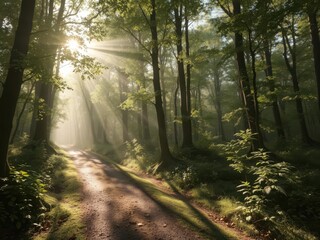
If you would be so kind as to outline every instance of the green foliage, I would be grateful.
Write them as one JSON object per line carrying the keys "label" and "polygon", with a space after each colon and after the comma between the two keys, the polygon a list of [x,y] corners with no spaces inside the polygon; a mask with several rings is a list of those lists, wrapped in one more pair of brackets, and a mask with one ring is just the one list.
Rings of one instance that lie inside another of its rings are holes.
{"label": "green foliage", "polygon": [[197,173],[195,168],[192,166],[179,166],[181,167],[176,167],[169,175],[169,176],[174,183],[180,188],[185,190],[190,189],[199,183],[198,173]]}
{"label": "green foliage", "polygon": [[146,88],[139,87],[141,88],[137,91],[133,93],[129,93],[125,101],[120,104],[120,108],[123,110],[137,110],[138,107],[137,106],[140,101],[144,101],[152,103],[153,97],[154,99],[154,94],[150,93]]}
{"label": "green foliage", "polygon": [[43,177],[45,180],[47,190],[55,187],[55,183],[52,181],[52,177],[57,173],[57,171],[62,169],[66,167],[66,165],[64,161],[62,161],[61,156],[57,155],[51,155],[46,161],[46,163],[43,168]]}
{"label": "green foliage", "polygon": [[236,109],[228,113],[224,114],[223,119],[223,121],[230,122],[230,121],[234,121],[236,123],[234,124],[235,126],[239,125],[243,116],[244,109],[243,108],[240,108]]}
{"label": "green foliage", "polygon": [[137,139],[133,139],[132,141],[127,141],[126,144],[127,148],[126,157],[135,158],[139,158],[143,157],[144,151],[144,150],[143,146],[139,143]]}
{"label": "green foliage", "polygon": [[[20,238],[21,235],[32,230],[42,229],[43,221],[47,221],[45,212],[51,207],[45,200],[45,192],[50,189],[56,190],[57,181],[53,179],[56,173],[65,167],[65,163],[60,155],[49,155],[45,147],[44,143],[37,144],[28,142],[28,136],[24,136],[16,143],[20,146],[10,146],[10,162],[12,166],[9,178],[0,179],[0,226],[10,235],[14,234],[15,237]],[[68,186],[65,182],[65,186],[61,185],[58,187],[62,188]]]}
{"label": "green foliage", "polygon": [[204,184],[208,182],[213,182],[217,180],[218,174],[214,169],[212,163],[202,162],[195,163],[180,164],[171,171],[164,173],[166,179],[171,181],[175,185],[181,189],[185,190],[189,190],[198,186]]}
{"label": "green foliage", "polygon": [[37,232],[33,238],[34,240],[55,239],[85,239],[84,234],[85,228],[82,220],[83,214],[81,207],[81,184],[79,181],[77,171],[72,161],[60,153],[59,155],[52,155],[47,161],[49,166],[47,171],[51,172],[51,184],[47,194],[46,194],[45,199],[51,207],[50,212],[45,213],[45,221],[37,226]]}
{"label": "green foliage", "polygon": [[73,59],[72,63],[74,68],[74,72],[79,73],[81,74],[81,78],[82,80],[89,79],[94,79],[94,78],[102,73],[102,70],[106,68],[100,63],[93,58],[88,56],[79,54],[78,56]]}
{"label": "green foliage", "polygon": [[137,168],[135,169],[146,171],[151,173],[153,168],[156,163],[157,163],[157,159],[154,152],[150,152],[146,149],[139,143],[137,139],[133,139],[132,141],[127,141],[126,144],[126,149],[125,158],[123,162],[122,163],[127,166],[133,168]]}
{"label": "green foliage", "polygon": [[18,166],[24,165],[27,169],[32,169],[40,174],[41,173],[45,174],[44,168],[46,167],[46,163],[49,156],[46,148],[44,142],[37,144],[33,142],[29,142],[26,146],[22,148],[23,145],[19,145],[15,150],[18,154],[16,156],[12,155],[10,157],[10,161],[13,165]]}
{"label": "green foliage", "polygon": [[25,171],[12,167],[8,178],[4,178],[0,179],[0,222],[5,228],[23,230],[28,229],[33,224],[38,223],[41,219],[41,214],[47,210],[44,205],[43,196],[45,184],[41,180],[39,174],[33,171]]}
{"label": "green foliage", "polygon": [[284,162],[276,162],[271,160],[270,153],[262,149],[257,151],[249,152],[251,141],[254,137],[249,130],[245,130],[236,134],[237,139],[230,142],[223,146],[228,160],[232,162],[230,165],[234,170],[245,174],[247,180],[237,186],[238,190],[243,196],[243,202],[239,208],[246,221],[256,223],[263,220],[268,221],[275,219],[277,217],[283,218],[283,212],[280,210],[279,201],[286,193],[283,187],[286,183],[295,180],[291,164]]}
{"label": "green foliage", "polygon": [[45,99],[41,98],[39,98],[37,104],[36,103],[38,110],[37,121],[42,120],[43,120],[45,116],[50,115],[51,110],[49,106],[48,108],[47,102],[46,104]]}
{"label": "green foliage", "polygon": [[250,149],[250,143],[253,139],[253,137],[249,129],[245,130],[246,131],[241,130],[240,132],[235,134],[236,139],[230,141],[223,145],[220,145],[224,151],[225,154],[227,158],[227,160],[233,162],[229,165],[234,169],[239,172],[248,172],[249,170],[249,166],[247,163],[250,158],[248,155],[248,153]]}

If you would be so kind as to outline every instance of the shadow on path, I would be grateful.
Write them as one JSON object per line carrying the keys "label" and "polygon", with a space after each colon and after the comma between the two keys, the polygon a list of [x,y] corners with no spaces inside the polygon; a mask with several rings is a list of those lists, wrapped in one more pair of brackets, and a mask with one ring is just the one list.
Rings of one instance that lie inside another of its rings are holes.
{"label": "shadow on path", "polygon": [[[72,150],[69,153],[74,161],[84,186],[83,195],[83,203],[84,217],[87,228],[87,239],[113,239],[117,240],[132,239],[164,239],[162,240],[172,239],[241,239],[224,230],[222,226],[217,225],[211,221],[185,199],[174,193],[169,193],[153,184],[149,181],[134,174],[123,170],[122,167],[105,158],[98,155],[85,152]],[[187,224],[181,224],[180,221],[181,221]]]}

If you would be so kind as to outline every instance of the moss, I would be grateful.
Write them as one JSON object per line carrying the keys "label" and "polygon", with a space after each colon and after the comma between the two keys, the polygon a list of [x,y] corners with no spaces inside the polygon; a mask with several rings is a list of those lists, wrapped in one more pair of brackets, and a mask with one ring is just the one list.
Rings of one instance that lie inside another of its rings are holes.
{"label": "moss", "polygon": [[[236,187],[244,177],[230,168],[229,164],[226,160],[213,157],[214,158],[193,159],[192,161],[185,158],[179,163],[184,163],[185,168],[192,166],[195,174],[191,178],[196,180],[191,189],[185,187],[186,185],[182,180],[181,176],[168,171],[157,175],[156,177],[164,179],[163,186],[173,189],[176,193],[182,192],[201,205],[215,212],[228,221],[234,223],[237,228],[243,230],[249,235],[256,236],[260,234],[273,234],[269,237],[285,239],[316,239],[312,232],[319,233],[319,220],[312,221],[311,219],[301,222],[293,216],[288,218],[292,221],[267,223],[261,227],[263,224],[251,224],[240,217],[240,213],[237,208],[242,197],[237,191]],[[211,236],[220,231],[218,225],[211,229],[207,222],[192,210],[185,202],[167,194],[160,189],[140,178],[134,174],[130,173],[132,178],[154,199],[198,231],[202,232],[207,236]],[[314,167],[319,166],[319,162],[320,150],[310,149],[304,151],[294,149],[291,151],[278,152],[280,156],[297,166],[299,170],[298,172],[303,185],[293,185],[301,189],[311,188],[309,191],[317,192],[319,188],[319,170]],[[128,158],[122,163],[127,166],[120,168],[128,173],[132,170],[140,172],[145,172],[148,167],[147,165],[151,160],[134,158]],[[299,200],[299,207],[302,201],[310,205],[311,202],[315,205],[317,201],[308,201],[306,197],[304,201]],[[291,199],[298,199],[290,194]],[[303,207],[304,213],[307,208]],[[312,199],[318,200],[316,196]],[[311,211],[314,215],[316,211]],[[226,237],[226,233],[222,238]],[[150,156],[145,157],[150,159]]]}
{"label": "moss", "polygon": [[117,167],[128,174],[134,182],[136,182],[142,190],[164,208],[172,213],[183,223],[187,225],[197,231],[201,233],[206,237],[212,239],[213,237],[219,239],[237,239],[237,236],[227,228],[222,225],[213,222],[208,219],[197,209],[191,205],[188,201],[181,199],[177,198],[176,194],[170,194],[164,191],[147,180],[142,178],[131,172],[128,168],[121,166],[117,165]]}
{"label": "moss", "polygon": [[39,240],[50,239],[54,240],[65,239],[76,239],[78,240],[85,239],[85,226],[82,220],[81,199],[81,184],[78,178],[78,175],[72,161],[63,155],[59,155],[56,160],[61,162],[56,167],[52,185],[53,185],[53,191],[48,192],[45,197],[47,203],[51,205],[52,209],[47,215],[50,223],[49,227],[39,234],[33,237],[34,240]]}

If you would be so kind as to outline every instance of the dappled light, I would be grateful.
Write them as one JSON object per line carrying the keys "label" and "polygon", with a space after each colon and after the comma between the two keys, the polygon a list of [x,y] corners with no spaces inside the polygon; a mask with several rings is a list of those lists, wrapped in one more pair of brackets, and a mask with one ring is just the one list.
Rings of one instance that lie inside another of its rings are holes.
{"label": "dappled light", "polygon": [[0,240],[26,239],[31,240],[58,239],[119,240],[164,239],[214,239],[265,240],[320,239],[320,120],[320,47],[319,20],[320,6],[318,1],[247,1],[179,0],[173,1],[151,0],[58,1],[13,0],[0,2]]}

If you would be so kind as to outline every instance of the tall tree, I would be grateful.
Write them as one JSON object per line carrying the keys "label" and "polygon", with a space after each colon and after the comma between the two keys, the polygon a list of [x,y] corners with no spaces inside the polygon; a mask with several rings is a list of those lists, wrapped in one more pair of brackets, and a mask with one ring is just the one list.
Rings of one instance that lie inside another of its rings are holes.
{"label": "tall tree", "polygon": [[225,141],[225,136],[223,124],[222,119],[223,115],[222,117],[221,97],[221,85],[220,74],[218,69],[217,66],[214,66],[213,74],[214,80],[214,94],[215,98],[214,102],[217,114],[218,133],[219,136],[222,141]]}
{"label": "tall tree", "polygon": [[290,17],[291,21],[286,21],[290,23],[286,28],[282,27],[282,40],[284,52],[283,55],[286,65],[291,77],[293,88],[294,93],[296,94],[295,99],[296,108],[298,115],[299,122],[301,134],[302,142],[306,144],[313,144],[314,142],[310,137],[308,132],[307,125],[304,113],[303,105],[301,96],[300,87],[297,70],[297,41],[296,39],[297,37],[295,21],[295,18],[292,14]]}
{"label": "tall tree", "polygon": [[159,57],[159,47],[158,38],[157,21],[157,17],[156,10],[157,8],[155,0],[150,0],[151,8],[151,12],[149,18],[150,23],[149,24],[150,29],[151,33],[152,43],[151,54],[153,74],[153,84],[155,96],[155,105],[157,117],[158,127],[158,132],[160,144],[161,154],[160,158],[164,166],[168,163],[173,160],[173,156],[172,156],[169,148],[166,129],[165,118],[162,102],[162,97],[160,81]]}
{"label": "tall tree", "polygon": [[24,113],[28,103],[30,103],[32,92],[33,94],[34,87],[36,83],[34,80],[30,85],[29,89],[27,91],[22,107],[17,117],[17,118],[14,129],[11,135],[10,144],[13,144],[15,138],[17,134],[18,130],[20,126],[20,123],[22,119],[22,117]]}
{"label": "tall tree", "polygon": [[[122,69],[118,68],[117,67],[117,71],[119,76],[119,84],[120,102],[122,103],[127,99],[128,91],[128,76]],[[129,133],[128,124],[129,116],[128,111],[127,109],[123,109],[121,110],[122,132],[122,138],[123,142],[125,142],[129,140]]]}
{"label": "tall tree", "polygon": [[[187,78],[185,72],[185,59],[184,55],[190,55],[189,49],[190,47],[188,33],[188,17],[184,7],[182,3],[178,3],[174,8],[175,32],[177,40],[176,44],[177,52],[177,57],[178,73],[180,92],[180,99],[181,103],[180,103],[182,123],[182,131],[183,135],[182,142],[182,147],[193,147],[192,136],[191,113],[191,104],[190,81],[191,73],[190,69],[191,69],[189,64],[187,64]],[[182,39],[183,41],[183,25],[182,25],[184,18],[186,23],[185,30],[186,48],[188,48],[184,53]]]}
{"label": "tall tree", "polygon": [[319,34],[318,19],[318,15],[319,7],[320,2],[312,0],[307,3],[307,5],[306,9],[307,13],[309,22],[311,37],[312,43],[313,57],[314,67],[316,79],[317,88],[318,104],[319,112],[320,110],[320,59],[320,41]]}
{"label": "tall tree", "polygon": [[[275,91],[275,82],[273,74],[272,60],[271,56],[272,56],[270,44],[268,39],[264,39],[264,52],[266,67],[265,69],[265,73],[269,87],[269,89],[273,94]],[[285,139],[285,135],[279,107],[278,103],[277,96],[273,96],[272,107],[275,122],[277,131],[278,137],[282,139]]]}
{"label": "tall tree", "polygon": [[45,20],[44,28],[46,33],[41,36],[39,42],[43,48],[46,52],[47,58],[42,63],[43,72],[42,75],[42,81],[38,83],[39,97],[37,100],[42,102],[40,103],[45,106],[45,110],[42,108],[37,108],[38,110],[36,119],[35,132],[32,140],[41,141],[45,141],[47,144],[49,141],[50,135],[51,111],[53,107],[53,101],[55,93],[55,87],[52,83],[53,78],[54,74],[54,69],[56,62],[56,58],[58,51],[59,45],[57,41],[58,37],[60,34],[63,17],[65,10],[66,0],[61,0],[56,22],[54,22],[54,0],[50,0],[47,11],[50,12]]}
{"label": "tall tree", "polygon": [[29,40],[31,32],[35,5],[35,0],[22,0],[20,14],[17,28],[15,38],[11,52],[7,76],[3,86],[3,91],[0,100],[0,111],[1,115],[0,120],[0,133],[1,131],[0,140],[0,177],[6,177],[9,173],[9,165],[7,161],[7,154],[11,130],[12,130],[12,123],[22,83],[26,63],[25,61],[29,46]]}
{"label": "tall tree", "polygon": [[[239,75],[239,84],[244,101],[245,110],[248,123],[248,125],[252,133],[255,137],[252,143],[252,149],[254,150],[259,148],[264,147],[263,140],[259,124],[259,118],[258,105],[257,98],[252,94],[252,90],[256,95],[256,89],[251,89],[250,79],[248,74],[247,69],[245,58],[244,47],[244,39],[242,33],[237,28],[234,34],[234,41],[236,52],[236,58],[238,67]],[[241,13],[241,4],[239,0],[232,0],[233,8],[233,15],[236,19]],[[251,60],[254,60],[254,56],[252,56]],[[251,55],[254,55],[251,49],[251,51]],[[252,66],[254,66],[254,62],[252,62]]]}

